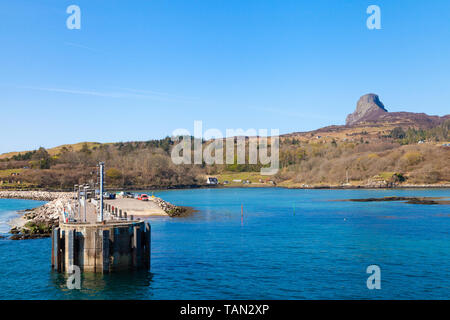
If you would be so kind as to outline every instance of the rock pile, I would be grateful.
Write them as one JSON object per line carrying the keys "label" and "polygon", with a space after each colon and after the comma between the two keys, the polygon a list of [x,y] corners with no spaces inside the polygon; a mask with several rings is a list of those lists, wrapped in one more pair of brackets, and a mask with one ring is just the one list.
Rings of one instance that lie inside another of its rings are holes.
{"label": "rock pile", "polygon": [[61,213],[68,204],[72,202],[73,207],[75,204],[75,200],[62,198],[61,199],[57,199],[49,202],[42,206],[32,210],[24,214],[24,217],[28,220],[33,220],[37,222],[49,222],[58,223]]}
{"label": "rock pile", "polygon": [[0,198],[17,199],[39,200],[40,201],[51,201],[59,199],[70,199],[74,197],[74,194],[70,192],[62,192],[40,191],[0,191]]}
{"label": "rock pile", "polygon": [[395,187],[395,183],[389,181],[376,179],[369,179],[367,183],[364,187],[369,188],[390,188]]}
{"label": "rock pile", "polygon": [[61,213],[66,205],[70,203],[75,204],[74,193],[62,192],[30,191],[0,191],[0,198],[28,199],[32,200],[49,201],[49,202],[37,208],[29,210],[26,210],[22,217],[22,223],[13,226],[10,233],[14,235],[10,238],[14,240],[46,237],[50,236],[52,228],[59,225],[59,221]]}
{"label": "rock pile", "polygon": [[187,211],[187,209],[183,207],[179,207],[172,204],[160,198],[156,197],[155,196],[154,201],[164,212],[165,212],[171,217],[177,217],[186,215]]}

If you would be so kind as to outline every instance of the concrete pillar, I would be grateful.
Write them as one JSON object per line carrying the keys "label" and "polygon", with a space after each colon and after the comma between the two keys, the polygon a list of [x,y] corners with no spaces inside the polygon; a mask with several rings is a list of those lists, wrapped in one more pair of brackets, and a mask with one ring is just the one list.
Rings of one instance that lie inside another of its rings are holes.
{"label": "concrete pillar", "polygon": [[94,252],[95,262],[95,272],[100,273],[104,272],[103,271],[103,256],[104,258],[103,251],[103,230],[98,229],[94,231],[94,235],[95,242],[94,246],[95,248]]}
{"label": "concrete pillar", "polygon": [[75,231],[72,229],[67,231],[66,235],[65,244],[65,270],[68,271],[70,267],[74,265],[75,263]]}
{"label": "concrete pillar", "polygon": [[91,228],[87,228],[84,230],[83,263],[83,270],[89,272],[95,272],[96,270],[96,257],[95,253],[96,249],[96,238],[95,233],[96,235],[95,229]]}
{"label": "concrete pillar", "polygon": [[51,254],[51,263],[52,269],[54,269],[55,261],[54,246],[55,248],[54,238],[55,240],[55,229],[57,228],[52,228],[51,239],[52,239]]}
{"label": "concrete pillar", "polygon": [[54,270],[58,271],[59,270],[60,258],[60,254],[59,256],[60,250],[60,245],[59,247],[60,241],[59,242],[60,234],[60,229],[61,228],[57,227],[52,229],[52,266]]}
{"label": "concrete pillar", "polygon": [[84,261],[85,255],[85,244],[86,240],[85,235],[85,230],[82,229],[84,228],[79,228],[81,229],[75,230],[75,251],[76,249],[75,256],[75,264],[80,267],[81,270],[84,271],[85,259]]}
{"label": "concrete pillar", "polygon": [[110,239],[110,230],[105,229],[101,231],[102,243],[102,259],[103,265],[102,272],[104,273],[108,273],[110,268],[110,247],[109,243]]}
{"label": "concrete pillar", "polygon": [[144,242],[144,261],[146,269],[150,269],[151,263],[151,225],[147,222],[145,223]]}
{"label": "concrete pillar", "polygon": [[64,230],[61,230],[59,239],[58,243],[59,248],[58,255],[58,271],[60,272],[64,272],[65,270],[65,265],[64,261],[65,255],[65,238],[66,234]]}
{"label": "concrete pillar", "polygon": [[133,268],[140,268],[142,265],[142,254],[141,249],[142,251],[142,245],[141,230],[139,226],[133,226],[132,250],[133,264]]}

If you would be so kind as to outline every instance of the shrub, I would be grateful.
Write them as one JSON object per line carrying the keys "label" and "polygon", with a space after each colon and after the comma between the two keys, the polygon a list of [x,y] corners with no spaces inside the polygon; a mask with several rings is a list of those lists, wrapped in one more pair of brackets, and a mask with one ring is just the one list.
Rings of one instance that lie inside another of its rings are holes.
{"label": "shrub", "polygon": [[402,158],[405,160],[408,165],[415,165],[419,163],[423,160],[423,157],[421,153],[419,152],[407,152]]}
{"label": "shrub", "polygon": [[122,174],[121,171],[115,168],[111,168],[106,171],[106,175],[109,179],[113,180],[117,180],[122,178]]}

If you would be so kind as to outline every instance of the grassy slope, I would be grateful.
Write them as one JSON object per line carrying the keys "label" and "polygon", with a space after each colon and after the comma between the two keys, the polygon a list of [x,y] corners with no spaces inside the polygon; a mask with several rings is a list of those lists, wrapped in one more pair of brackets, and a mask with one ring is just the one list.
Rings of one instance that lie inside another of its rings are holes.
{"label": "grassy slope", "polygon": [[[95,142],[82,142],[74,144],[69,144],[58,146],[53,148],[47,149],[47,152],[52,156],[59,154],[64,147],[73,149],[73,151],[80,151],[84,145],[85,144],[87,144],[88,148],[92,149],[93,147],[101,145],[101,143]],[[12,152],[1,154],[0,155],[0,159],[3,159],[10,158],[19,154],[24,154],[30,151],[23,151],[21,152]]]}

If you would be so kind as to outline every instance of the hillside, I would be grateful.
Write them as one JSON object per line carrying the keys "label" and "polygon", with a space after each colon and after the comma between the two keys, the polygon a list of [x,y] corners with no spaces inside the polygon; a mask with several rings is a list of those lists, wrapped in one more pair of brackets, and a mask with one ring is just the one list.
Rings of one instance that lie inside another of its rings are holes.
{"label": "hillside", "polygon": [[[95,142],[79,142],[81,143],[71,144],[67,144],[47,149],[47,152],[52,156],[56,156],[66,149],[76,151],[80,151],[83,147],[87,146],[90,149],[97,147],[101,145],[101,143]],[[0,154],[0,159],[4,159],[13,158],[14,156],[18,156],[20,154],[24,154],[29,153],[34,151],[32,150],[28,150],[30,151],[25,151],[17,152],[17,151]]]}
{"label": "hillside", "polygon": [[[377,95],[371,94],[359,98],[355,112],[348,116],[346,125],[334,125],[307,132],[297,132],[280,136],[280,170],[277,175],[268,177],[259,175],[262,164],[250,165],[235,164],[227,165],[174,165],[170,157],[173,142],[168,138],[157,140],[101,144],[92,142],[61,146],[47,150],[42,148],[33,151],[8,153],[0,156],[0,188],[39,188],[70,189],[73,185],[95,179],[97,161],[105,161],[108,168],[106,178],[109,186],[124,188],[159,188],[204,185],[206,176],[215,175],[222,181],[227,180],[231,186],[242,185],[241,181],[250,180],[253,186],[270,186],[274,184],[289,187],[352,186],[381,187],[408,185],[439,185],[450,184],[450,149],[449,145],[450,115],[442,117],[410,112],[389,112]],[[247,137],[247,144],[257,137]],[[205,141],[205,146],[212,141]]]}

